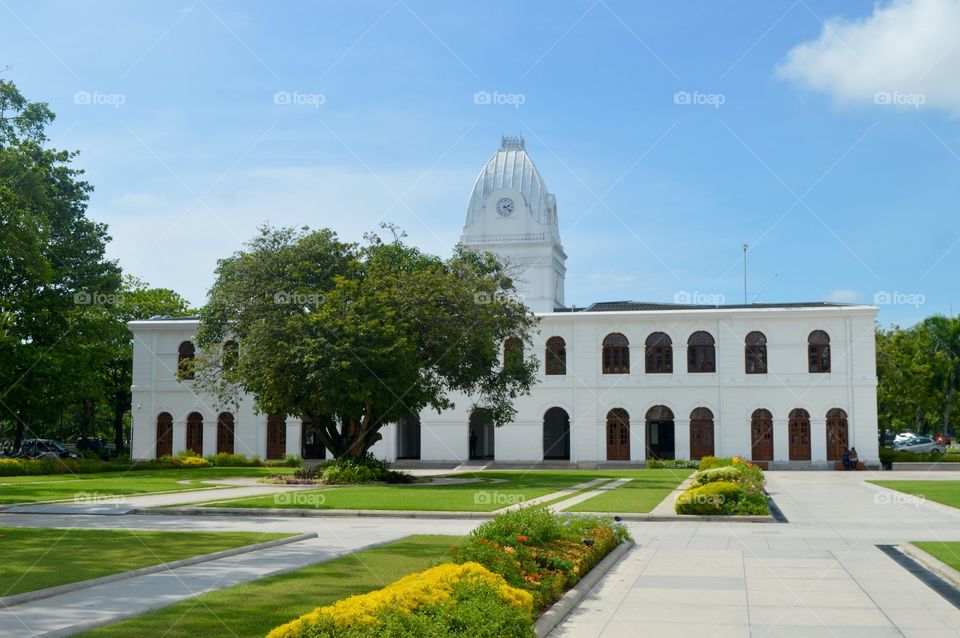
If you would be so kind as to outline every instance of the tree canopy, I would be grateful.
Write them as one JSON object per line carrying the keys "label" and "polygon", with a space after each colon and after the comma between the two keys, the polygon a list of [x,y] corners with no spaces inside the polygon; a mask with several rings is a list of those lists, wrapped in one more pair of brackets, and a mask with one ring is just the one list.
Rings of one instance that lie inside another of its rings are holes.
{"label": "tree canopy", "polygon": [[[528,392],[534,382],[537,363],[535,357],[503,359],[503,344],[512,337],[528,344],[536,319],[512,294],[514,285],[495,256],[458,248],[447,261],[407,246],[396,233],[387,241],[369,234],[364,245],[341,242],[332,230],[263,229],[243,250],[220,262],[207,306],[203,307],[197,341],[201,351],[196,360],[196,384],[226,401],[234,401],[243,390],[253,395],[260,411],[312,420],[325,446],[336,456],[362,456],[380,437],[380,428],[428,408],[438,410],[452,407],[449,394],[458,391],[469,395],[477,408],[485,408],[496,425],[508,422],[515,414],[513,399]],[[230,339],[239,342],[240,356],[225,361],[223,344]]]}

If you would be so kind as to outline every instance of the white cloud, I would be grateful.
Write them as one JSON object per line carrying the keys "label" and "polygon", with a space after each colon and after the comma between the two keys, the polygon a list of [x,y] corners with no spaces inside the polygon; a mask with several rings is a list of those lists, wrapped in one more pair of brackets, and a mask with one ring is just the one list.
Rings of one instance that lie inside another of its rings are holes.
{"label": "white cloud", "polygon": [[896,0],[877,4],[869,17],[853,20],[829,18],[817,39],[801,43],[790,50],[777,69],[778,76],[814,90],[830,94],[837,102],[869,104],[879,107],[940,108],[960,116],[960,12],[960,0]]}
{"label": "white cloud", "polygon": [[856,290],[842,289],[832,291],[827,294],[826,299],[828,301],[838,303],[860,303],[864,295]]}

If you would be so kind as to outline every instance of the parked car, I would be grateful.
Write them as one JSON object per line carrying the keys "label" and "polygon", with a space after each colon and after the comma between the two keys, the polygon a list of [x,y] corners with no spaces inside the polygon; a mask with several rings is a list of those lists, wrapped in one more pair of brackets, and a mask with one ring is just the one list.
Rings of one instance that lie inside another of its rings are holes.
{"label": "parked car", "polygon": [[941,447],[945,448],[951,445],[952,443],[951,435],[948,433],[938,433],[934,438]]}
{"label": "parked car", "polygon": [[899,443],[895,443],[894,449],[901,451],[905,451],[917,453],[925,453],[934,452],[943,453],[944,449],[935,441],[931,437],[923,436],[914,436],[913,438],[904,440]]}
{"label": "parked car", "polygon": [[76,450],[81,453],[90,452],[94,454],[98,457],[105,460],[109,457],[109,450],[103,439],[96,437],[81,437],[76,440]]}
{"label": "parked car", "polygon": [[894,446],[916,437],[919,436],[911,431],[902,431],[895,436],[893,442]]}
{"label": "parked car", "polygon": [[30,459],[43,458],[55,459],[60,458],[78,458],[77,453],[67,450],[60,442],[49,439],[28,439],[23,441],[18,451],[14,456],[21,458],[26,458]]}

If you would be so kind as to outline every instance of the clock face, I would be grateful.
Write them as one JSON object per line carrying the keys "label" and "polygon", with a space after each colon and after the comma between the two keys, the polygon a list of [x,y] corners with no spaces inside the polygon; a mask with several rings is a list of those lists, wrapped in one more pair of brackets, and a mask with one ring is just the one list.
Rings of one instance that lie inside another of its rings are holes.
{"label": "clock face", "polygon": [[512,215],[515,205],[513,200],[508,197],[504,197],[499,199],[496,205],[496,209],[499,215],[506,217]]}

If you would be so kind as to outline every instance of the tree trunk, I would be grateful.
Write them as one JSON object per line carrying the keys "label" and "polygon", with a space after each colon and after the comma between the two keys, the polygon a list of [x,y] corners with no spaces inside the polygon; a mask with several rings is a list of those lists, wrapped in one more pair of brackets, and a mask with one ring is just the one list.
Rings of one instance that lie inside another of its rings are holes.
{"label": "tree trunk", "polygon": [[15,431],[13,448],[14,452],[18,451],[23,441],[26,428],[26,417],[23,410],[19,410],[15,417]]}
{"label": "tree trunk", "polygon": [[951,406],[955,389],[954,384],[950,383],[947,389],[946,397],[943,420],[943,433],[945,434],[950,431],[950,420]]}
{"label": "tree trunk", "polygon": [[124,401],[122,395],[116,395],[114,398],[114,415],[113,419],[114,441],[115,448],[114,455],[117,456],[121,454],[124,446],[124,437],[123,418],[125,411]]}

